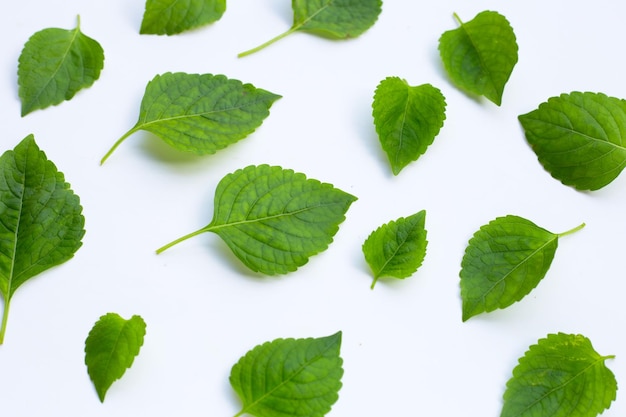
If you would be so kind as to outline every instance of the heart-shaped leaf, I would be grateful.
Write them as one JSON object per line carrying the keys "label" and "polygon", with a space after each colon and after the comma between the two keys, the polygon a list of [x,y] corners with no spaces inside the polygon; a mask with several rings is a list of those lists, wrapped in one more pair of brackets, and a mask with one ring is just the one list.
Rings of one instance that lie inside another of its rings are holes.
{"label": "heart-shaped leaf", "polygon": [[226,8],[226,0],[147,0],[140,30],[141,34],[173,35],[201,26],[214,22],[220,19],[224,13]]}

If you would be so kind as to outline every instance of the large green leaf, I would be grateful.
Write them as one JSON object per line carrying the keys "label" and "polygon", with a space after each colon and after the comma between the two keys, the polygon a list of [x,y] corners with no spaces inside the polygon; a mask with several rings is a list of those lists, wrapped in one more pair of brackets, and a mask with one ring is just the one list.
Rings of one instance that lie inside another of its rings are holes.
{"label": "large green leaf", "polygon": [[407,278],[417,271],[425,258],[427,245],[425,225],[426,212],[423,210],[415,214],[384,224],[370,234],[364,243],[362,249],[366,260],[374,275],[374,280],[371,286],[372,290],[379,278],[386,276],[401,279]]}
{"label": "large green leaf", "polygon": [[429,84],[425,84],[418,86],[409,86],[407,82],[397,77],[388,77],[379,84],[376,90],[372,107],[375,126],[383,149],[387,153],[393,172],[396,176],[403,168],[423,154],[438,134],[444,122],[446,105],[444,97],[438,89]]}
{"label": "large green leaf", "polygon": [[172,35],[214,22],[220,19],[224,13],[226,8],[226,0],[147,0],[140,30],[140,34]]}
{"label": "large green leaf", "polygon": [[455,15],[460,24],[459,28],[444,32],[439,41],[439,50],[445,69],[452,80],[458,87],[473,94],[482,95],[499,106],[501,104],[504,88],[518,60],[518,48],[515,35],[511,26],[505,17],[494,11],[484,11],[475,16],[471,21],[464,23]]}
{"label": "large green leaf", "polygon": [[343,39],[357,37],[374,25],[382,9],[382,0],[292,0],[292,5],[294,16],[292,27],[287,31],[281,34],[259,46],[239,54],[239,58],[254,53],[295,32],[302,31],[307,32],[331,39]]}
{"label": "large green leaf", "polygon": [[106,393],[112,384],[123,376],[126,369],[130,368],[135,358],[139,353],[140,348],[143,344],[146,331],[146,324],[142,318],[136,315],[127,320],[115,313],[109,313],[100,317],[94,325],[85,341],[85,363],[90,377],[95,387],[101,403],[105,400]]}
{"label": "large green leaf", "polygon": [[233,79],[229,79],[223,75],[174,73],[167,73],[157,76],[148,84],[141,105],[139,119],[135,126],[120,138],[102,159],[102,164],[127,137],[140,130],[152,132],[168,144],[176,149],[202,155],[211,154],[246,137],[257,129],[268,115],[270,107],[280,96]]}
{"label": "large green leaf", "polygon": [[611,402],[616,398],[617,384],[614,374],[605,366],[605,360],[614,356],[600,356],[594,349],[589,339],[581,335],[559,333],[549,335],[531,347],[520,360],[507,384],[501,417],[594,417],[610,407]]}
{"label": "large green leaf", "polygon": [[209,225],[193,233],[187,235],[159,249],[158,253],[190,237],[206,232],[213,232],[220,236],[240,260],[250,269],[267,275],[282,274],[294,271],[306,263],[310,257],[326,249],[331,242],[350,205],[355,201],[355,197],[328,184],[312,179],[307,179],[306,175],[276,166],[261,165],[247,167],[227,175],[219,182],[215,194],[213,219]]}
{"label": "large green leaf", "polygon": [[524,130],[528,141],[540,162],[549,173],[564,184],[569,185],[581,190],[597,190],[612,182],[626,166],[626,101],[599,93],[582,92],[573,92],[548,99],[535,110],[519,116],[519,120]]}
{"label": "large green leaf", "polygon": [[22,104],[21,111],[22,116],[35,110],[58,104],[65,100],[70,100],[79,90],[91,86],[99,77],[104,64],[104,53],[100,44],[95,40],[83,34],[80,29],[80,18],[76,28],[72,30],[53,28],[44,29],[32,35],[25,45],[19,57],[18,74],[19,95]]}
{"label": "large green leaf", "polygon": [[559,238],[583,228],[584,224],[562,234],[554,234],[521,217],[509,215],[504,217],[500,217],[481,227],[470,240],[462,261],[460,275],[461,279],[462,317],[464,321],[477,314],[507,307],[520,300],[534,289],[545,276],[555,255]]}
{"label": "large green leaf", "polygon": [[46,270],[69,260],[82,245],[81,240],[84,234],[84,219],[79,199],[70,188],[63,175],[38,147],[33,136],[29,135],[18,144],[14,150],[5,152],[0,158],[0,292],[4,299],[4,314],[0,334],[0,344],[4,338],[11,299],[17,288],[29,279]]}
{"label": "large green leaf", "polygon": [[330,336],[319,338],[295,339],[279,339],[257,346],[244,355],[232,368],[230,376],[230,384],[242,400],[243,408],[235,417],[249,414],[258,417],[321,417],[330,411],[332,405],[337,401],[343,375],[342,360],[340,356],[341,338],[342,334],[339,332]]}

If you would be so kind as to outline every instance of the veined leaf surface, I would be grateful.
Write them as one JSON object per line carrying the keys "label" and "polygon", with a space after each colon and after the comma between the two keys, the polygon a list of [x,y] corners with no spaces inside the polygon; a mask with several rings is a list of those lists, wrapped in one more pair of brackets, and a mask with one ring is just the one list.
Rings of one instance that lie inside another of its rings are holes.
{"label": "veined leaf surface", "polygon": [[157,76],[148,84],[141,104],[139,119],[135,126],[120,138],[102,159],[102,164],[127,137],[140,130],[152,132],[175,149],[202,155],[211,154],[246,137],[257,129],[268,115],[271,106],[280,96],[233,79],[229,79],[223,75],[174,73],[167,73]]}
{"label": "veined leaf surface", "polygon": [[321,417],[330,411],[332,405],[337,401],[343,375],[342,360],[340,356],[341,338],[342,334],[339,332],[330,336],[319,338],[295,339],[279,339],[257,346],[244,355],[232,368],[230,378],[231,385],[243,402],[243,408],[235,417],[249,414],[258,417]]}
{"label": "veined leaf surface", "polygon": [[444,32],[439,41],[439,51],[445,68],[452,81],[460,88],[471,93],[484,96],[497,105],[501,105],[504,88],[518,60],[518,47],[515,35],[511,26],[505,17],[494,11],[483,11],[470,21],[465,24],[455,15],[460,24],[459,28]]}
{"label": "veined leaf surface", "polygon": [[559,234],[554,234],[519,216],[508,215],[504,217],[500,217],[481,227],[470,240],[463,257],[460,274],[461,279],[462,317],[464,321],[482,312],[490,312],[499,308],[505,308],[520,300],[534,289],[547,273],[557,250],[559,237],[575,232],[584,226],[583,224],[569,231]]}
{"label": "veined leaf surface", "polygon": [[425,257],[427,244],[425,225],[426,212],[423,210],[415,214],[384,224],[370,234],[364,243],[362,249],[366,260],[374,275],[374,280],[371,286],[372,290],[379,278],[386,276],[402,279],[409,277],[420,267]]}
{"label": "veined leaf surface", "polygon": [[206,232],[216,233],[245,265],[254,271],[269,275],[289,273],[306,263],[310,257],[326,249],[331,242],[350,205],[355,201],[355,197],[326,183],[311,179],[306,179],[306,175],[276,166],[261,165],[247,167],[225,176],[219,183],[215,193],[213,218],[210,224],[159,249],[158,253],[190,237]]}
{"label": "veined leaf surface", "polygon": [[5,152],[0,158],[0,292],[4,300],[4,311],[2,324],[0,328],[0,345],[4,338],[11,299],[17,288],[29,279],[50,268],[63,263],[72,258],[82,244],[81,240],[84,235],[84,220],[79,198],[70,188],[63,175],[38,147],[33,136],[29,135],[20,142],[13,150]]}
{"label": "veined leaf surface", "polygon": [[553,177],[568,185],[580,190],[597,190],[611,183],[622,171],[626,165],[626,101],[599,93],[583,92],[573,92],[548,99],[535,110],[518,117],[525,132],[527,140],[543,166]]}
{"label": "veined leaf surface", "polygon": [[372,107],[375,126],[383,149],[386,153],[391,164],[392,170],[395,176],[411,162],[417,160],[433,142],[443,125],[446,105],[444,97],[438,89],[429,84],[425,84],[418,86],[409,86],[407,82],[397,77],[388,77],[379,84],[376,90]]}
{"label": "veined leaf surface", "polygon": [[104,53],[100,43],[82,33],[80,29],[80,18],[76,28],[72,30],[53,28],[44,29],[32,35],[25,45],[19,57],[18,74],[19,95],[22,104],[21,111],[22,117],[35,110],[58,104],[65,100],[70,100],[79,90],[91,86],[99,77],[104,64]]}
{"label": "veined leaf surface", "polygon": [[257,47],[239,54],[239,58],[254,53],[291,34],[298,31],[307,32],[331,39],[341,39],[357,37],[374,25],[382,9],[382,0],[292,0],[292,5],[294,16],[292,27],[287,31]]}
{"label": "veined leaf surface", "polygon": [[97,391],[100,401],[104,402],[107,391],[114,382],[122,377],[126,370],[131,367],[135,357],[139,354],[140,348],[143,344],[146,331],[146,324],[140,316],[136,315],[127,320],[115,313],[109,313],[100,317],[91,330],[85,342],[85,362],[90,377]]}
{"label": "veined leaf surface", "polygon": [[173,35],[201,26],[214,22],[220,19],[226,10],[226,0],[147,0],[140,30],[141,34]]}
{"label": "veined leaf surface", "polygon": [[530,347],[513,371],[513,375],[507,384],[501,417],[594,417],[610,407],[611,402],[616,399],[617,383],[614,375],[604,362],[614,356],[601,356],[594,349],[589,339],[581,335],[558,333],[539,340],[537,344]]}

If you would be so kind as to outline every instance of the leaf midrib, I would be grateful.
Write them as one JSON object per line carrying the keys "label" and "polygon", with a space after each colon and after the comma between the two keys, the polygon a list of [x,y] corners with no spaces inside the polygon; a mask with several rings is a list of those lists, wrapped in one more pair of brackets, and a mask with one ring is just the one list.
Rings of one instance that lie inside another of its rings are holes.
{"label": "leaf midrib", "polygon": [[292,31],[294,31],[298,30],[309,22],[313,20],[316,16],[331,6],[331,3],[335,0],[328,0],[325,5],[324,5],[319,9],[313,13],[299,24],[293,26],[291,30]]}

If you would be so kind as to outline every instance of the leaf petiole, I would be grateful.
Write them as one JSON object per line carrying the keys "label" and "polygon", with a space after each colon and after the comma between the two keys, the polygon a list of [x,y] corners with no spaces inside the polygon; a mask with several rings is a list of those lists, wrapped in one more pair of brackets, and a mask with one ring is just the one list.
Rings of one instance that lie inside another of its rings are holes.
{"label": "leaf petiole", "polygon": [[562,233],[557,234],[557,235],[559,238],[567,235],[572,234],[580,230],[585,227],[585,223],[583,222],[578,226],[574,228],[569,230]]}
{"label": "leaf petiole", "polygon": [[259,51],[281,39],[293,33],[299,29],[295,26],[285,32],[258,46],[238,54],[238,59],[252,54]]}
{"label": "leaf petiole", "polygon": [[118,139],[108,152],[103,157],[100,162],[100,165],[103,165],[104,163],[108,158],[117,148],[123,141],[138,130],[139,129],[133,128],[126,133],[119,139]]}
{"label": "leaf petiole", "polygon": [[460,18],[456,12],[454,12],[453,15],[454,19],[457,21],[460,26],[463,26],[463,22]]}
{"label": "leaf petiole", "polygon": [[3,312],[2,322],[0,326],[0,345],[4,344],[3,343],[7,325],[9,312],[10,303],[10,299],[5,299],[5,300]]}
{"label": "leaf petiole", "polygon": [[207,228],[203,228],[196,231],[183,236],[163,246],[156,250],[156,254],[159,254],[170,248],[175,245],[184,241],[190,238],[201,234],[207,231]]}

